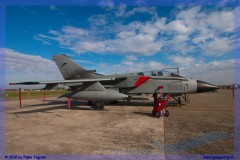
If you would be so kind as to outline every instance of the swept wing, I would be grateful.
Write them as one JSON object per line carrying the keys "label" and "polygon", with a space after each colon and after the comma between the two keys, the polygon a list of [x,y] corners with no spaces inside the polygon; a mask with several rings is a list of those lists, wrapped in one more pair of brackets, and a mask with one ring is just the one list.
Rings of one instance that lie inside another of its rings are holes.
{"label": "swept wing", "polygon": [[39,81],[41,82],[33,81],[26,82],[14,83],[9,83],[9,85],[33,85],[48,84],[58,84],[73,83],[89,82],[94,82],[109,81],[113,81],[118,80],[118,78],[112,77],[108,78],[104,78],[88,79],[79,79],[69,80],[65,80],[49,81]]}

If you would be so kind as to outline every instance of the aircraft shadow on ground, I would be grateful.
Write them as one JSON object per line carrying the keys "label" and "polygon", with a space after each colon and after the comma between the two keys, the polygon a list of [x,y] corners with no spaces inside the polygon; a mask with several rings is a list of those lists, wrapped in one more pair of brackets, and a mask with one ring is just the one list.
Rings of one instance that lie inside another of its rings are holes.
{"label": "aircraft shadow on ground", "polygon": [[47,113],[53,113],[48,111],[50,111],[58,109],[62,109],[66,107],[63,106],[58,106],[54,107],[45,108],[30,110],[26,111],[22,111],[11,113],[9,114],[16,114],[14,115],[19,114],[28,114],[40,112]]}
{"label": "aircraft shadow on ground", "polygon": [[[25,111],[15,112],[10,114],[28,114],[41,112],[44,113],[53,113],[48,111],[50,111],[58,109],[68,109],[68,102],[66,101],[49,100],[45,100],[45,102],[43,105],[42,103],[30,105],[26,105],[23,107],[27,108],[45,106],[50,106],[47,108],[43,108]],[[120,101],[116,104],[105,103],[106,108],[108,105],[123,106],[130,106],[141,107],[145,106],[146,107],[153,107],[153,102],[135,101],[130,102],[124,101]],[[73,100],[71,100],[71,105],[70,109],[73,110],[86,110],[101,111],[99,110],[95,110],[93,109],[89,106],[87,106],[87,103],[83,101]],[[148,113],[136,112],[132,112],[135,114],[137,114],[147,116],[152,116],[150,112]],[[172,104],[168,106],[171,107],[179,107],[179,105],[177,104]],[[103,109],[105,110],[100,110],[103,111],[107,111],[107,109]],[[50,105],[59,105],[57,106],[52,106]],[[184,105],[183,103],[182,105]]]}
{"label": "aircraft shadow on ground", "polygon": [[[31,107],[43,106],[50,105],[65,105],[62,107],[67,108],[68,108],[68,101],[64,101],[50,100],[46,100],[44,104],[42,103],[30,105],[25,105],[26,108]],[[76,109],[80,107],[78,106],[87,106],[87,103],[85,102],[75,100],[71,100],[71,109]]]}
{"label": "aircraft shadow on ground", "polygon": [[143,115],[144,116],[153,117],[151,113],[151,111],[147,112],[148,113],[144,112],[131,112],[134,114]]}
{"label": "aircraft shadow on ground", "polygon": [[[109,102],[105,102],[105,106],[111,105],[120,106],[144,106],[149,107],[147,106],[151,107],[153,106],[153,102],[135,101],[128,102],[126,101],[118,101],[118,103],[116,104],[112,104]],[[67,99],[66,101],[50,100],[45,100],[45,102],[43,105],[42,103],[30,105],[25,105],[25,107],[34,107],[48,105],[52,105],[65,104],[67,108],[68,103]],[[71,108],[77,107],[75,108],[77,109],[82,106],[87,106],[87,102],[85,101],[71,100]]]}
{"label": "aircraft shadow on ground", "polygon": [[142,106],[149,107],[153,107],[153,102],[145,102],[141,101],[135,102],[137,101],[131,102],[121,101],[116,104],[113,105],[120,106]]}
{"label": "aircraft shadow on ground", "polygon": [[[116,104],[113,105],[120,106],[126,106],[124,105],[129,106],[139,106],[152,107],[154,106],[153,102],[149,102],[139,101],[135,102],[137,101],[130,102],[124,101],[120,101]],[[168,106],[171,107],[179,107],[181,106],[177,103],[172,101]],[[181,105],[183,106],[187,104],[183,103]]]}
{"label": "aircraft shadow on ground", "polygon": [[[35,114],[40,113],[54,113],[49,111],[51,111],[59,109],[68,109],[68,107],[66,106],[57,106],[55,107],[51,107],[47,108],[37,109],[25,111],[23,111],[11,113],[9,114],[14,114],[18,117],[17,115],[26,114],[28,114],[37,113]],[[107,111],[106,109],[102,110],[95,110],[89,107],[90,108],[82,108],[78,106],[71,106],[70,110],[86,110],[101,111]]]}
{"label": "aircraft shadow on ground", "polygon": [[179,106],[181,105],[175,102],[168,104],[168,107],[179,107],[186,105],[185,103],[182,103],[181,106]]}
{"label": "aircraft shadow on ground", "polygon": [[[9,114],[16,114],[14,115],[23,114],[28,114],[41,112],[44,113],[54,113],[52,112],[48,112],[51,111],[59,109],[68,109],[68,102],[66,101],[47,100],[46,100],[44,104],[41,103],[32,105],[26,105],[23,107],[27,108],[38,107],[43,106],[41,107],[48,106],[50,107],[45,108],[35,109],[25,111],[21,111],[12,113]],[[89,106],[87,106],[86,102],[79,101],[75,100],[71,100],[71,104],[70,109],[73,110],[84,110],[101,111],[107,111],[107,109],[101,110],[97,110],[93,109]],[[146,106],[153,107],[152,102],[118,102],[120,103],[114,105],[118,106]],[[152,114],[147,113],[135,112],[135,114],[139,114],[152,116],[150,115]],[[113,104],[107,103],[106,104],[106,108],[108,105],[112,105]],[[56,106],[51,106],[52,105],[58,105]]]}
{"label": "aircraft shadow on ground", "polygon": [[[47,100],[46,99],[45,104],[40,103],[40,104],[29,105],[25,105],[24,108],[40,107],[40,106],[44,107],[46,106],[50,106],[46,108],[35,109],[26,111],[23,111],[11,113],[9,114],[28,114],[41,112],[44,113],[53,113],[48,111],[50,111],[60,109],[68,109],[68,102],[63,101],[59,101]],[[77,101],[71,100],[71,103],[70,110],[93,110],[90,106],[86,106],[86,102]],[[57,106],[51,106],[49,105],[59,105]]]}

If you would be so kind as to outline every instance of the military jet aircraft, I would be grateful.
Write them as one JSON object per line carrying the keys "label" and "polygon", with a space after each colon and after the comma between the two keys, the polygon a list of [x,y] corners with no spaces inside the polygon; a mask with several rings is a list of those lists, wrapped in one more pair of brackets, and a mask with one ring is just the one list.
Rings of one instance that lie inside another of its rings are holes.
{"label": "military jet aircraft", "polygon": [[156,70],[145,72],[140,72],[121,74],[108,75],[104,75],[96,73],[96,70],[87,70],[83,68],[79,65],[70,59],[70,57],[63,54],[59,54],[57,55],[53,55],[53,59],[58,67],[62,75],[65,80],[54,81],[32,82],[10,83],[10,85],[27,85],[46,84],[45,89],[50,89],[59,84],[63,84],[68,86],[71,88],[72,92],[63,95],[60,97],[64,97],[77,100],[84,100],[93,102],[93,108],[100,109],[104,109],[104,102],[109,101],[114,101],[127,98],[129,96],[145,94],[152,94],[156,96],[159,92],[159,86],[163,86],[162,93],[175,95],[197,93],[205,92],[213,90],[218,89],[218,87],[212,84],[198,80],[183,77],[178,74],[172,73],[165,75],[163,70]]}

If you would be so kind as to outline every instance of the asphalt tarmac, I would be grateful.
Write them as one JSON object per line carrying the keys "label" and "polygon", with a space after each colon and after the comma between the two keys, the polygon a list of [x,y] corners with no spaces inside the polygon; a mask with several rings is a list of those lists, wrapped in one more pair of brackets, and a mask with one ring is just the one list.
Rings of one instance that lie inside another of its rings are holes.
{"label": "asphalt tarmac", "polygon": [[148,95],[149,100],[135,100],[129,103],[125,101],[120,101],[117,105],[106,104],[105,110],[94,110],[87,106],[85,102],[71,100],[71,109],[68,109],[66,98],[60,99],[47,97],[44,105],[41,98],[22,100],[23,108],[20,109],[18,100],[8,100],[6,103],[7,107],[6,116],[6,132],[7,154],[108,154],[112,155],[133,154],[147,155],[150,154],[169,155],[192,154],[234,154],[234,101],[231,90],[219,90],[219,93],[203,93],[190,95],[190,103],[183,104],[181,108],[177,105],[166,108],[170,113],[170,117],[165,117],[155,118],[151,116],[152,106],[152,97]]}
{"label": "asphalt tarmac", "polygon": [[165,133],[164,135],[165,153],[172,154],[233,154],[234,152],[234,101],[232,93],[232,90],[219,90],[218,93],[205,93],[190,95],[190,104],[186,104],[181,107],[167,107],[171,115],[170,117],[164,119],[164,129]]}

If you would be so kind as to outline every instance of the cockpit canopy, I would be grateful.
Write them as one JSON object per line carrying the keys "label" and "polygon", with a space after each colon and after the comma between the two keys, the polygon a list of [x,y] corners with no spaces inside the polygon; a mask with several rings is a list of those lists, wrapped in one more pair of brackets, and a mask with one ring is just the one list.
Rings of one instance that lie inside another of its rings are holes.
{"label": "cockpit canopy", "polygon": [[163,76],[178,77],[183,77],[178,75],[178,74],[172,72],[161,70],[154,70],[150,71],[139,72],[136,74],[143,76]]}
{"label": "cockpit canopy", "polygon": [[138,72],[138,75],[147,76],[163,76],[163,72],[159,70],[152,70],[154,71],[150,71]]}

